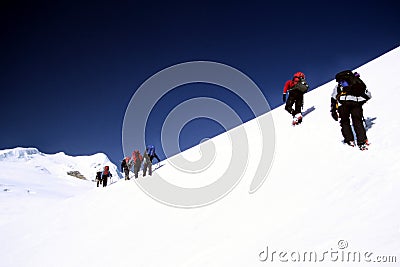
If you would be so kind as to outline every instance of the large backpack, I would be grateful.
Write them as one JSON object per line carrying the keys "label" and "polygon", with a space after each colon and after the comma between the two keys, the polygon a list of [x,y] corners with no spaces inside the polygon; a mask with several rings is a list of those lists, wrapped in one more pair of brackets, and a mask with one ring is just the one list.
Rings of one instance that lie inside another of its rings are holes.
{"label": "large backpack", "polygon": [[124,169],[129,168],[129,157],[127,157],[123,159],[121,163],[121,169]]}
{"label": "large backpack", "polygon": [[288,90],[297,90],[303,93],[307,92],[309,86],[304,78],[295,76],[297,77],[295,77],[294,76],[293,81],[297,78],[298,80],[293,87],[292,87]]}
{"label": "large backpack", "polygon": [[148,147],[147,145],[147,154],[150,156],[154,156],[155,154],[155,147],[153,145],[149,145]]}
{"label": "large backpack", "polygon": [[109,166],[105,166],[104,168],[103,175],[108,175],[109,173]]}
{"label": "large backpack", "polygon": [[132,155],[133,161],[135,165],[137,164],[141,164],[141,163],[143,160],[143,158],[139,151],[140,150],[135,150]]}
{"label": "large backpack", "polygon": [[124,160],[128,169],[131,169],[133,162],[133,158],[129,157],[126,157],[125,160]]}
{"label": "large backpack", "polygon": [[352,95],[357,97],[365,95],[366,90],[366,86],[364,82],[360,79],[359,75],[356,76],[351,70],[346,70],[336,74],[335,78],[337,82],[343,86],[342,90],[342,94]]}

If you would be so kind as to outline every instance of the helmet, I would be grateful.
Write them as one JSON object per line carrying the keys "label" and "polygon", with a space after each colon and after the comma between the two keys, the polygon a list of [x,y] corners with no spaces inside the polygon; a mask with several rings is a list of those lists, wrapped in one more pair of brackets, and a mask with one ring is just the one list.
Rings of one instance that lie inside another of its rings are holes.
{"label": "helmet", "polygon": [[305,74],[301,72],[298,72],[294,74],[294,77],[300,77],[304,79],[305,79]]}

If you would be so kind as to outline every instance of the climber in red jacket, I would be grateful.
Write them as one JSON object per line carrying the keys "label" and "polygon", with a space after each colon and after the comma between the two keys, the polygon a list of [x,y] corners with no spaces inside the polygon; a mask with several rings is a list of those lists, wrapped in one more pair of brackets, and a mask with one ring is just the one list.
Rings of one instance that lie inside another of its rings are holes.
{"label": "climber in red jacket", "polygon": [[[285,83],[283,91],[283,102],[286,102],[286,103],[285,108],[294,118],[293,124],[299,124],[302,120],[302,116],[301,111],[303,104],[303,98],[304,94],[308,89],[308,85],[305,80],[305,74],[301,72],[294,73],[293,80],[289,80]],[[286,95],[289,91],[289,97],[286,101]],[[293,105],[295,106],[293,110]]]}

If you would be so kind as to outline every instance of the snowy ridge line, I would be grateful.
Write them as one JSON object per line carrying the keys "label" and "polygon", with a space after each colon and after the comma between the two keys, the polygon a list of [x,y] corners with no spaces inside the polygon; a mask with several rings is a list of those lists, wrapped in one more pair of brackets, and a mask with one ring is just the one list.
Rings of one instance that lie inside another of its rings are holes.
{"label": "snowy ridge line", "polygon": [[87,156],[71,156],[67,155],[63,152],[59,152],[54,154],[46,154],[41,152],[36,148],[28,148],[18,147],[13,149],[0,150],[0,162],[24,162],[28,164],[33,165],[36,169],[53,174],[65,177],[65,174],[69,171],[79,171],[86,179],[90,181],[94,180],[96,171],[102,170],[104,166],[108,165],[113,176],[121,178],[122,177],[116,165],[109,160],[108,156],[103,153],[98,153]]}

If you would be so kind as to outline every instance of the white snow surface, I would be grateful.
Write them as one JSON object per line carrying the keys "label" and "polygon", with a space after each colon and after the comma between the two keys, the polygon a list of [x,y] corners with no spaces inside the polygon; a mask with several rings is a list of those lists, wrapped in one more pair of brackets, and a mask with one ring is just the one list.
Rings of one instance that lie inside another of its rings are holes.
{"label": "white snow surface", "polygon": [[[47,156],[34,149],[14,149],[0,151],[0,266],[175,266],[398,266],[400,261],[400,215],[398,210],[400,201],[400,146],[397,142],[400,132],[398,115],[396,107],[400,98],[400,48],[397,48],[356,69],[372,93],[372,100],[364,105],[364,114],[369,124],[367,134],[371,144],[369,151],[360,151],[342,144],[339,124],[330,117],[330,96],[335,84],[333,80],[306,94],[304,109],[315,109],[304,117],[303,124],[292,128],[290,115],[281,106],[264,116],[273,115],[276,133],[276,150],[273,164],[265,182],[255,194],[249,194],[249,187],[255,172],[251,164],[237,187],[223,199],[209,206],[193,209],[181,209],[163,205],[146,195],[133,181],[120,180],[105,188],[97,188],[94,183],[66,176],[66,170],[77,170],[93,180],[95,168],[107,161],[106,156],[101,154],[85,157],[69,157],[62,153]],[[331,251],[348,252],[371,252],[370,262],[342,262],[329,256]],[[178,177],[166,160],[157,171],[164,177],[170,176],[171,182],[187,186],[199,184],[200,177],[191,183],[192,177]],[[316,251],[320,258],[326,252],[324,261],[314,263],[292,260],[290,252]],[[229,144],[223,134],[212,139],[219,151],[218,145],[229,151]],[[379,256],[396,256],[397,263],[377,263]],[[218,157],[210,169],[216,172],[225,164]],[[195,147],[183,153],[195,159],[199,150]],[[262,260],[267,249],[277,252],[272,259]],[[254,120],[240,126],[252,131]],[[349,245],[344,249],[337,248],[341,239]],[[251,163],[258,153],[249,153]],[[213,182],[205,176],[205,183]]]}
{"label": "white snow surface", "polygon": [[[32,209],[36,209],[36,212],[42,212],[42,208],[59,201],[84,193],[93,188],[96,172],[108,165],[115,181],[119,179],[120,174],[115,166],[104,153],[99,153],[89,156],[69,156],[62,152],[51,155],[43,153],[35,148],[26,148],[18,147],[18,148],[2,150],[0,152],[0,194],[0,226],[10,219]],[[87,179],[76,178],[66,173],[77,171]]]}

